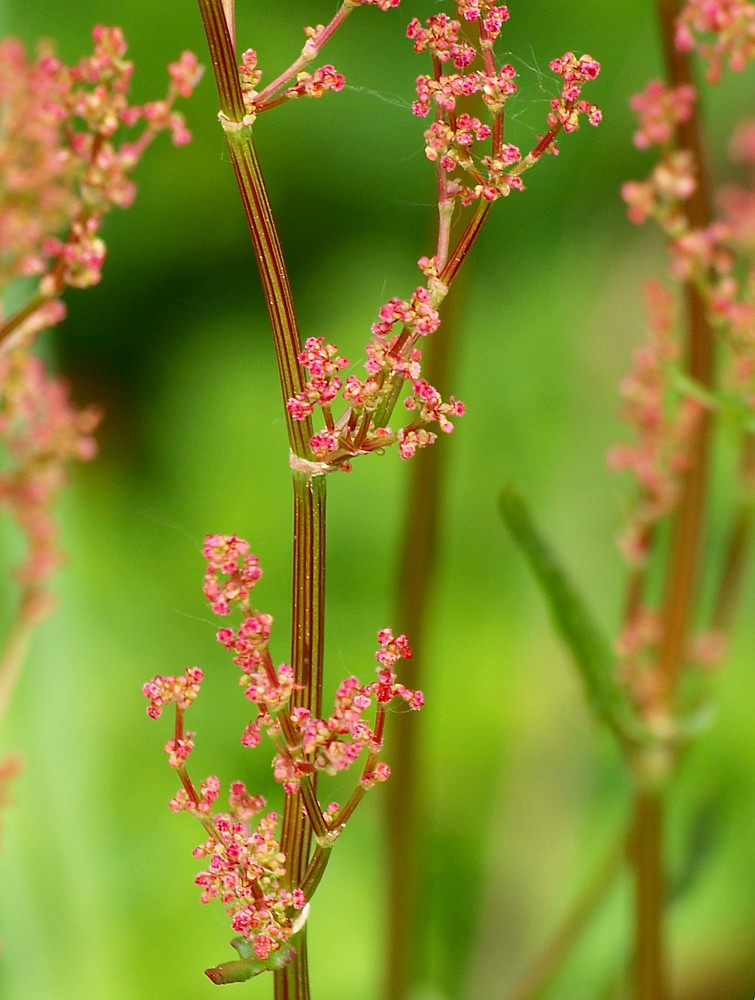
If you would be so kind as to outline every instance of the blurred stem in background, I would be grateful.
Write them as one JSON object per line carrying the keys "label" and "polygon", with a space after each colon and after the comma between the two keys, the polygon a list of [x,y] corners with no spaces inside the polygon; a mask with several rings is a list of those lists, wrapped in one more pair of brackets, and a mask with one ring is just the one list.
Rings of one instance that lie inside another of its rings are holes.
{"label": "blurred stem in background", "polygon": [[[657,669],[659,677],[658,703],[652,709],[673,720],[677,713],[676,695],[680,676],[691,645],[695,602],[698,590],[699,566],[709,474],[710,440],[710,416],[703,409],[690,445],[690,461],[673,521],[670,550],[666,562],[665,587],[661,607],[661,636]],[[667,881],[664,854],[664,787],[675,762],[669,762],[669,773],[656,780],[653,760],[641,753],[634,758],[638,765],[634,773],[633,812],[628,843],[628,859],[634,873],[635,895],[634,997],[638,1000],[667,1000],[671,995],[665,927]],[[683,286],[686,311],[685,361],[688,375],[706,390],[714,386],[713,333],[702,296],[691,280]],[[702,127],[693,101],[691,116],[678,124],[677,147],[690,153],[697,186],[685,205],[691,229],[704,230],[712,217],[708,166],[703,153]],[[676,43],[676,23],[682,7],[680,0],[657,0],[656,7],[668,85],[676,88],[693,84],[693,72],[689,55],[680,51]]]}
{"label": "blurred stem in background", "polygon": [[[384,968],[383,1000],[408,1000],[417,984],[422,963],[420,930],[422,917],[419,905],[420,886],[423,873],[422,812],[427,803],[421,776],[423,771],[421,729],[405,714],[394,714],[391,720],[391,756],[398,765],[386,790],[385,828],[388,847],[387,870],[387,897],[385,906],[387,957]],[[413,688],[425,685],[424,663],[431,629],[430,611],[443,511],[446,451],[432,447],[417,455],[410,468],[404,505],[402,534],[397,561],[398,572],[395,601],[395,616],[401,630],[412,636],[414,656],[408,676]],[[448,386],[453,366],[454,345],[460,320],[457,304],[463,291],[463,281],[446,302],[443,323],[434,335],[425,366],[433,385]]]}

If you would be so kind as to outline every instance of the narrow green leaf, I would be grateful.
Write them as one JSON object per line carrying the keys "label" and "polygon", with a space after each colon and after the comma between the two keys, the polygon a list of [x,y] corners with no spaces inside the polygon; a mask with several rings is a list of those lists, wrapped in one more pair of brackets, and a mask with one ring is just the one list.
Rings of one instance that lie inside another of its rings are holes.
{"label": "narrow green leaf", "polygon": [[513,538],[525,557],[548,603],[555,628],[569,650],[582,678],[589,703],[596,714],[624,741],[635,742],[643,737],[641,726],[632,713],[620,687],[614,678],[615,658],[608,638],[591,617],[582,599],[563,568],[534,524],[524,501],[514,489],[509,487],[500,495],[500,511]]}

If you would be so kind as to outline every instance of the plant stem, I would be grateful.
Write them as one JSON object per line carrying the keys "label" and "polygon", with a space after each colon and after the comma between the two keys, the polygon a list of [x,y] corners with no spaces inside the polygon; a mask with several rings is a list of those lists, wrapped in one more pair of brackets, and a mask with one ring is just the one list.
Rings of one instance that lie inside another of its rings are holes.
{"label": "plant stem", "polygon": [[[662,608],[662,632],[658,663],[658,712],[673,717],[675,696],[689,640],[697,587],[709,469],[710,419],[705,409],[691,447],[691,464],[683,482],[679,504],[674,521],[666,570]],[[663,800],[658,786],[648,787],[640,774],[634,796],[629,858],[634,873],[635,897],[634,997],[638,1000],[666,1000],[670,997],[666,966],[664,932],[664,911],[666,880],[663,862]],[[690,282],[684,288],[687,315],[686,368],[691,378],[707,389],[714,383],[714,340],[702,297]],[[693,157],[697,185],[694,194],[684,204],[691,229],[704,229],[710,218],[710,185],[702,147],[700,122],[696,108],[687,122],[678,125],[678,147],[689,151]],[[675,47],[675,22],[680,9],[680,0],[655,0],[669,85],[674,88],[694,82],[689,57]]]}
{"label": "plant stem", "polygon": [[[675,691],[686,650],[699,570],[699,557],[708,479],[710,424],[708,413],[705,409],[692,448],[692,461],[684,482],[675,520],[667,568],[663,607],[663,632],[659,660],[662,703],[667,712],[672,710]],[[707,389],[714,385],[714,340],[702,297],[690,282],[684,287],[687,315],[686,368],[691,378]],[[697,110],[693,109],[689,120],[678,125],[678,145],[692,154],[697,185],[694,193],[684,204],[691,229],[701,229],[708,225],[711,215],[710,187],[701,138],[701,128]],[[656,0],[669,85],[675,87],[693,84],[692,68],[687,54],[678,51],[674,43],[675,23],[680,7],[679,0]]]}
{"label": "plant stem", "polygon": [[[308,441],[312,435],[311,420],[295,421],[285,408],[285,401],[303,388],[302,371],[297,359],[301,346],[293,295],[274,218],[252,139],[251,127],[242,126],[244,111],[233,46],[222,0],[198,0],[212,59],[227,143],[254,249],[270,319],[280,379],[290,451],[296,459],[312,459]],[[324,477],[292,467],[294,510],[293,541],[291,661],[297,687],[291,704],[305,707],[318,717],[321,713],[324,621],[326,484]],[[312,832],[298,793],[285,798],[280,849],[286,855],[287,877],[290,886],[301,886],[307,869],[311,848]],[[305,926],[298,937],[296,957],[286,968],[274,972],[274,993],[276,1000],[310,1000]]]}
{"label": "plant stem", "polygon": [[669,1000],[670,996],[667,975],[664,941],[664,916],[666,889],[665,873],[662,860],[663,820],[663,804],[661,794],[657,789],[640,788],[635,791],[633,806],[633,816],[628,845],[629,860],[634,872],[635,896],[634,997],[638,1000]]}
{"label": "plant stem", "polygon": [[13,690],[21,673],[31,636],[32,627],[20,613],[10,630],[0,660],[0,725],[7,710]]}

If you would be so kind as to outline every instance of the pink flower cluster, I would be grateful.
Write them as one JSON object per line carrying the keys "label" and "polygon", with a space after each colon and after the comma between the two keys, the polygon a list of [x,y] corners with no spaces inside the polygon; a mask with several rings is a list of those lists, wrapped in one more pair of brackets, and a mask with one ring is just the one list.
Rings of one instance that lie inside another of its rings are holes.
{"label": "pink flower cluster", "polygon": [[34,621],[50,607],[51,599],[45,588],[49,578],[62,561],[53,509],[58,496],[66,481],[66,466],[72,461],[87,461],[95,456],[96,446],[92,434],[100,419],[99,411],[94,406],[78,411],[70,403],[68,386],[63,379],[49,377],[42,361],[21,350],[0,358],[0,505],[8,510],[26,538],[27,554],[16,575],[23,588],[22,613],[28,622]]}
{"label": "pink flower cluster", "polygon": [[237,603],[248,609],[250,592],[263,574],[257,557],[249,553],[249,543],[235,535],[208,535],[204,542],[203,555],[207,563],[203,592],[209,601],[215,614],[226,615],[230,613],[232,604]]}
{"label": "pink flower cluster", "polygon": [[187,709],[196,698],[199,692],[203,674],[199,668],[188,667],[182,676],[163,676],[159,675],[143,685],[143,693],[150,703],[147,710],[149,717],[155,719],[160,717],[163,708],[172,702],[183,711]]}
{"label": "pink flower cluster", "polygon": [[[286,402],[289,411],[296,420],[307,419],[317,406],[323,413],[326,428],[309,441],[317,459],[347,471],[352,456],[378,450],[397,442],[402,458],[410,458],[417,448],[431,444],[437,436],[426,428],[429,423],[437,423],[445,434],[453,430],[452,417],[463,415],[464,404],[452,397],[445,403],[437,390],[421,377],[421,352],[416,345],[420,337],[428,336],[439,327],[440,318],[429,290],[419,286],[410,300],[392,299],[380,309],[378,321],[372,326],[373,339],[367,347],[366,380],[353,374],[342,380],[338,373],[349,366],[348,360],[338,354],[337,348],[322,338],[309,338],[298,359],[309,375],[302,391]],[[411,392],[405,400],[405,408],[416,413],[416,419],[395,434],[382,421],[382,412],[405,383]],[[331,405],[339,391],[348,407],[337,420],[332,413]]]}
{"label": "pink flower cluster", "polygon": [[635,351],[632,368],[622,381],[620,389],[624,401],[623,418],[634,429],[635,443],[613,447],[608,454],[608,464],[613,469],[631,471],[639,484],[640,495],[621,540],[622,551],[630,564],[641,565],[648,556],[652,527],[675,508],[680,494],[683,473],[690,467],[692,443],[702,416],[702,408],[695,400],[681,396],[672,378],[680,355],[680,346],[676,337],[674,299],[670,291],[660,282],[653,282],[646,287],[646,308],[649,318],[650,340]]}
{"label": "pink flower cluster", "polygon": [[661,157],[646,181],[628,181],[622,188],[622,195],[628,206],[629,219],[637,224],[652,218],[666,234],[670,275],[679,280],[694,283],[707,305],[712,323],[729,346],[729,377],[748,408],[755,406],[755,302],[752,294],[755,278],[755,124],[745,123],[734,138],[733,154],[750,172],[747,185],[730,184],[720,190],[718,200],[723,215],[703,228],[692,228],[688,217],[687,202],[697,188],[690,151],[675,148],[669,141],[678,123],[688,119],[694,102],[694,93],[690,87],[672,91],[655,82],[632,102],[640,120],[639,134],[646,145],[653,141],[661,143]]}
{"label": "pink flower cluster", "polygon": [[[187,52],[169,67],[170,85],[166,99],[135,106],[127,102],[134,65],[125,60],[126,44],[120,29],[98,26],[93,30],[94,52],[69,68],[49,50],[43,50],[36,60],[29,61],[20,43],[13,38],[0,42],[0,107],[4,126],[0,135],[0,166],[4,179],[0,201],[0,283],[4,286],[20,277],[37,277],[42,295],[53,299],[68,285],[83,288],[99,281],[106,248],[98,233],[103,215],[113,206],[129,207],[136,193],[131,175],[145,149],[158,133],[166,130],[178,146],[191,139],[182,116],[172,109],[177,96],[189,97],[201,74],[195,55]],[[125,129],[141,124],[140,134],[128,141],[118,141]]]}
{"label": "pink flower cluster", "polygon": [[[468,205],[479,199],[493,201],[523,187],[521,174],[535,163],[544,152],[556,152],[555,138],[559,131],[571,132],[577,130],[582,116],[595,126],[601,121],[601,109],[581,98],[581,87],[599,74],[599,64],[589,56],[577,57],[569,52],[549,66],[563,81],[561,96],[552,100],[548,121],[549,129],[529,155],[523,158],[517,146],[502,143],[502,128],[496,129],[465,112],[457,113],[457,101],[477,95],[491,114],[499,119],[508,101],[516,92],[516,72],[510,64],[496,66],[492,56],[492,47],[509,15],[507,7],[482,0],[458,0],[457,9],[462,20],[479,23],[482,68],[472,68],[479,53],[463,36],[461,21],[442,14],[431,17],[423,24],[414,17],[406,31],[417,53],[430,51],[436,68],[433,76],[422,75],[417,78],[417,98],[412,106],[415,115],[426,116],[434,104],[437,118],[425,133],[426,155],[449,175],[444,185],[444,196]],[[492,138],[493,150],[485,155],[475,155],[475,145]],[[440,73],[440,66],[449,62],[462,73]]]}
{"label": "pink flower cluster", "polygon": [[[264,728],[275,746],[274,774],[288,795],[295,793],[308,781],[302,802],[317,835],[334,838],[366,789],[389,778],[390,768],[379,760],[387,706],[397,698],[416,711],[423,706],[423,695],[397,682],[395,663],[413,656],[406,638],[385,628],[378,633],[377,680],[363,686],[356,677],[347,677],[336,690],[334,710],[327,719],[317,719],[305,708],[291,706],[291,694],[297,687],[289,665],[274,666],[268,650],[272,618],[250,607],[250,593],[261,574],[257,558],[250,554],[248,542],[235,535],[208,535],[202,548],[207,565],[204,590],[217,614],[226,615],[237,609],[244,617],[238,629],[221,628],[216,636],[241,668],[246,697],[257,706],[257,718],[246,727],[241,743],[250,747],[258,745]],[[284,948],[297,929],[295,915],[307,902],[302,888],[284,889],[286,859],[275,836],[278,816],[270,812],[253,827],[248,822],[265,808],[264,797],[250,795],[241,781],[231,784],[227,814],[212,811],[220,792],[220,780],[213,774],[196,787],[187,772],[186,763],[194,747],[195,733],[184,731],[184,715],[199,693],[202,671],[191,666],[180,676],[156,676],[143,686],[150,718],[158,718],[166,704],[175,703],[176,719],[173,737],[164,745],[169,764],[178,774],[182,785],[169,804],[174,812],[186,811],[200,820],[208,836],[194,852],[196,858],[209,859],[208,867],[194,880],[202,889],[202,902],[220,899],[229,914],[234,931],[252,943],[254,954],[262,961]],[[323,811],[308,780],[317,771],[333,775],[352,766],[365,752],[367,758],[346,811],[333,802]],[[375,703],[375,724],[365,722],[365,712]]]}
{"label": "pink flower cluster", "polygon": [[[337,688],[333,712],[328,719],[317,719],[305,708],[294,708],[290,713],[296,739],[295,746],[288,745],[275,756],[274,775],[289,795],[296,791],[303,777],[315,770],[332,775],[350,768],[365,750],[374,757],[382,750],[382,732],[384,720],[384,706],[396,698],[403,700],[412,710],[419,710],[424,704],[423,693],[409,689],[397,682],[393,666],[398,659],[409,659],[413,656],[405,635],[394,638],[390,628],[378,632],[379,651],[375,654],[379,664],[377,681],[363,686],[355,676],[347,677]],[[388,765],[373,761],[362,773],[360,784],[366,788],[391,776]],[[258,720],[267,726],[274,738],[282,736],[281,724],[262,715]],[[364,722],[364,714],[371,706],[373,697],[379,707],[374,728]]]}
{"label": "pink flower cluster", "polygon": [[755,59],[755,4],[750,0],[687,0],[678,18],[675,44],[679,50],[685,52],[695,50],[708,63],[707,78],[710,83],[720,82],[726,60],[733,71],[742,71],[750,60]]}
{"label": "pink flower cluster", "polygon": [[249,796],[240,781],[231,786],[231,811],[213,816],[213,836],[193,850],[197,859],[209,859],[208,868],[195,877],[195,883],[202,889],[201,902],[206,903],[218,898],[226,908],[234,932],[252,943],[255,956],[263,961],[287,943],[293,932],[292,911],[300,911],[307,904],[304,894],[300,889],[286,890],[281,883],[285,876],[285,859],[275,835],[278,819],[277,814],[272,812],[261,818],[253,829],[247,821],[265,806],[263,798]]}

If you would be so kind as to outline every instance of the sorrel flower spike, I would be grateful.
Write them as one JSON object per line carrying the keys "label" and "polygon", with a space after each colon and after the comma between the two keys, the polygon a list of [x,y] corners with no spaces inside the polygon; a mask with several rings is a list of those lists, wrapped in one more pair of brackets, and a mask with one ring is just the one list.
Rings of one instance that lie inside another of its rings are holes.
{"label": "sorrel flower spike", "polygon": [[[206,537],[203,549],[206,565],[204,590],[216,613],[225,616],[236,610],[244,617],[239,629],[221,628],[216,636],[241,668],[246,697],[257,706],[258,715],[241,736],[243,746],[258,746],[264,728],[274,747],[273,772],[288,797],[299,794],[318,845],[301,885],[294,885],[277,835],[278,815],[268,811],[263,796],[251,795],[241,781],[230,784],[228,812],[213,810],[222,788],[215,774],[195,786],[186,766],[195,744],[195,733],[184,730],[185,715],[198,696],[203,675],[198,667],[188,667],[180,676],[156,676],[143,686],[148,715],[156,720],[170,703],[175,705],[174,735],[163,747],[182,784],[169,803],[172,812],[187,812],[201,822],[207,837],[193,852],[196,858],[207,861],[207,869],[195,877],[204,904],[218,898],[224,905],[238,938],[233,942],[242,960],[206,971],[210,980],[220,983],[245,979],[265,971],[278,969],[294,958],[294,940],[306,920],[308,904],[324,870],[331,847],[368,789],[388,779],[391,769],[380,759],[386,710],[396,698],[415,711],[423,706],[423,696],[398,682],[394,668],[398,661],[413,656],[405,635],[394,636],[389,627],[378,632],[377,680],[365,685],[349,676],[337,687],[333,711],[327,719],[317,718],[308,708],[290,706],[293,677],[288,665],[274,666],[267,648],[273,618],[250,607],[250,592],[262,575],[258,559],[250,553],[249,543],[235,535],[214,534]],[[351,795],[343,807],[331,802],[324,810],[319,802],[312,777],[315,772],[333,775],[349,769],[362,756],[366,757]],[[375,722],[370,726],[364,715],[375,702]]]}

